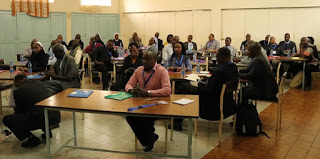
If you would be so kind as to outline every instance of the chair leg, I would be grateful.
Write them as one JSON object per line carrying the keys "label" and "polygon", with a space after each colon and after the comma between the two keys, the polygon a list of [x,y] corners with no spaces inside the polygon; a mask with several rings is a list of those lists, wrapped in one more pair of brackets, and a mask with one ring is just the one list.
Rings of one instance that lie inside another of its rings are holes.
{"label": "chair leg", "polygon": [[210,120],[208,120],[208,128],[210,128],[211,127]]}
{"label": "chair leg", "polygon": [[167,149],[169,148],[167,148],[168,142],[168,122],[166,119],[165,124],[165,149],[164,153],[167,153]]}
{"label": "chair leg", "polygon": [[135,150],[138,150],[138,143],[137,145],[138,141],[137,143],[137,137],[135,135]]}
{"label": "chair leg", "polygon": [[257,107],[257,100],[255,100],[255,107]]}
{"label": "chair leg", "polygon": [[237,118],[237,114],[235,112],[233,120],[233,133],[236,134],[236,124],[237,120],[236,122]]}
{"label": "chair leg", "polygon": [[173,118],[171,118],[171,132],[170,141],[173,141]]}
{"label": "chair leg", "polygon": [[198,123],[198,119],[195,119],[194,130],[195,136],[197,136],[197,131],[198,125],[197,127]]}
{"label": "chair leg", "polygon": [[220,118],[219,125],[219,136],[218,143],[221,144],[222,132],[222,122],[223,118],[222,121]]}
{"label": "chair leg", "polygon": [[2,99],[1,90],[0,93],[0,114],[2,114]]}

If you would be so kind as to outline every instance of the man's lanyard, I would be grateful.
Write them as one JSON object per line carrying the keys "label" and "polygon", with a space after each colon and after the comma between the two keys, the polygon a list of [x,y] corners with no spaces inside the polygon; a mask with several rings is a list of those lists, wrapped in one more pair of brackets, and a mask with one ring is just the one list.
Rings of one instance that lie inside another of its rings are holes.
{"label": "man's lanyard", "polygon": [[271,48],[274,50],[277,46],[277,45],[276,43],[273,47],[271,44]]}
{"label": "man's lanyard", "polygon": [[146,82],[145,79],[145,73],[143,70],[143,78],[144,84],[144,88],[146,88],[146,86],[149,81],[153,75],[156,69],[157,69],[157,65],[155,70],[153,70],[153,71],[147,80]]}
{"label": "man's lanyard", "polygon": [[284,42],[284,49],[288,49],[287,48],[289,45],[290,41],[288,42]]}
{"label": "man's lanyard", "polygon": [[209,49],[213,43],[213,41],[212,40],[209,44],[209,48],[208,46]]}
{"label": "man's lanyard", "polygon": [[180,62],[179,64],[176,56],[175,59],[175,60],[179,68],[180,67],[181,67],[184,56],[185,55],[182,55],[180,61]]}
{"label": "man's lanyard", "polygon": [[108,52],[110,56],[112,56],[112,52],[108,50],[106,51]]}
{"label": "man's lanyard", "polygon": [[159,103],[154,103],[152,104],[148,104],[135,107],[129,108],[128,107],[128,111],[132,111],[137,110],[143,108],[149,107],[157,105],[159,105]]}

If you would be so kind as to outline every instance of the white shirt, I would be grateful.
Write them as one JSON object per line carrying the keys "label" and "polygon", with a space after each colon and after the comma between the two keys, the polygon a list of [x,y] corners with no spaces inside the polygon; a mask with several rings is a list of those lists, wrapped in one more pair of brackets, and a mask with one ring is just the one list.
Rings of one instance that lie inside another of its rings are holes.
{"label": "white shirt", "polygon": [[193,50],[193,43],[192,42],[188,42],[188,50]]}
{"label": "white shirt", "polygon": [[172,44],[168,44],[164,47],[162,55],[162,62],[161,63],[163,64],[170,59],[173,53],[173,48]]}

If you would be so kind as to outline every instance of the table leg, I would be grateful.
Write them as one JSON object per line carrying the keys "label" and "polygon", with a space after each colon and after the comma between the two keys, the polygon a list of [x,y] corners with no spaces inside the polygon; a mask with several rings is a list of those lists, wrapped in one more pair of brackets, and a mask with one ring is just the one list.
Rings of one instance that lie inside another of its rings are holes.
{"label": "table leg", "polygon": [[193,132],[192,125],[192,118],[188,118],[188,159],[191,159],[192,157],[192,130]]}
{"label": "table leg", "polygon": [[1,90],[0,93],[0,114],[2,114],[2,99]]}
{"label": "table leg", "polygon": [[240,82],[240,88],[239,92],[240,94],[239,105],[242,104],[242,92],[243,92],[242,88],[242,84]]}
{"label": "table leg", "polygon": [[74,135],[74,146],[77,146],[77,140],[76,127],[76,115],[74,111],[73,114],[73,121]]}
{"label": "table leg", "polygon": [[50,131],[49,128],[49,124],[48,113],[48,109],[46,108],[44,108],[45,124],[45,130],[46,138],[47,154],[47,158],[50,158],[51,157],[50,150],[50,138],[49,134],[50,136],[49,131]]}
{"label": "table leg", "polygon": [[172,94],[175,94],[175,80],[172,80]]}
{"label": "table leg", "polygon": [[305,86],[305,61],[303,61],[303,69],[302,82],[302,90],[304,90]]}

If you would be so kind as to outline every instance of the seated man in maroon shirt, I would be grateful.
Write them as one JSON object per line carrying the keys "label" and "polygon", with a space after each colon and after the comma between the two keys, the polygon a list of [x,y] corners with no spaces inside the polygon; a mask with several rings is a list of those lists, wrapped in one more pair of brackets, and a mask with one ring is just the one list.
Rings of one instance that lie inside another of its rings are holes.
{"label": "seated man in maroon shirt", "polygon": [[[157,54],[151,51],[147,51],[143,56],[142,61],[143,65],[137,68],[127,84],[125,88],[126,91],[137,96],[145,97],[158,96],[156,97],[163,96],[170,96],[171,91],[171,87],[169,75],[166,69],[160,65],[156,64],[157,58]],[[145,147],[144,151],[152,151],[154,144],[158,139],[158,135],[154,133],[155,129],[154,126],[154,122],[157,118],[145,117],[139,117],[127,116],[127,121],[131,127],[141,144]],[[139,84],[140,88],[136,85]]]}

